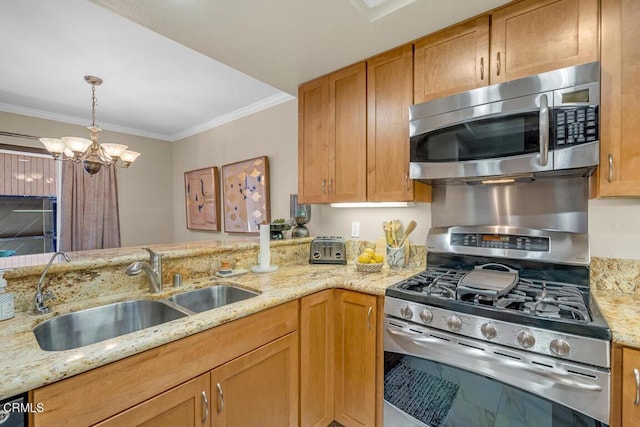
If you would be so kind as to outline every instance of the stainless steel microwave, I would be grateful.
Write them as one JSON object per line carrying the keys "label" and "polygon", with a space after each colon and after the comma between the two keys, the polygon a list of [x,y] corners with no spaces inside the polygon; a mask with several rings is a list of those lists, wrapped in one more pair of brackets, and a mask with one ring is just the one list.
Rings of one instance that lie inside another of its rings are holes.
{"label": "stainless steel microwave", "polygon": [[521,79],[489,86],[415,105],[410,108],[410,178],[423,181],[450,180],[471,181],[488,177],[533,177],[543,174],[590,175],[599,163],[599,130],[600,70],[599,61],[582,65],[560,69]]}

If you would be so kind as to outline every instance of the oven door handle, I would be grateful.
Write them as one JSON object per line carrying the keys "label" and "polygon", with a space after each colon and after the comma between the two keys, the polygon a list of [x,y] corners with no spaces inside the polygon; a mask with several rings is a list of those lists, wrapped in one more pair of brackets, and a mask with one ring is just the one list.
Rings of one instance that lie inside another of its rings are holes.
{"label": "oven door handle", "polygon": [[554,380],[558,384],[577,389],[591,391],[603,391],[599,385],[580,382],[570,378],[570,375],[560,372],[552,372],[526,364],[516,360],[509,360],[487,354],[487,352],[483,350],[449,343],[440,339],[431,337],[426,337],[414,334],[404,332],[391,328],[386,328],[386,331],[390,334],[412,342],[416,345],[423,347],[429,348],[434,345],[456,351],[458,354],[463,353],[476,358],[481,358],[493,363],[512,368],[520,369],[541,376]]}

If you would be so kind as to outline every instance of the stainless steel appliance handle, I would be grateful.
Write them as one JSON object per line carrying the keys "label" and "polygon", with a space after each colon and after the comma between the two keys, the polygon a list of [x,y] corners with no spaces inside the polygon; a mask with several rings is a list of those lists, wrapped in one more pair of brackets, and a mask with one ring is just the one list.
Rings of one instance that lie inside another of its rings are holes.
{"label": "stainless steel appliance handle", "polygon": [[209,415],[209,403],[205,391],[202,391],[202,401],[204,408],[204,414],[202,420],[202,424],[204,424],[207,422]]}
{"label": "stainless steel appliance handle", "polygon": [[549,117],[548,98],[546,94],[542,94],[540,100],[539,127],[540,158],[539,162],[541,166],[546,166],[548,162],[549,140]]}
{"label": "stainless steel appliance handle", "polygon": [[371,318],[373,310],[373,308],[371,305],[368,309],[367,316],[367,325],[368,329],[372,329],[373,328],[371,320],[372,320]]}
{"label": "stainless steel appliance handle", "polygon": [[608,176],[608,182],[612,182],[613,178],[613,158],[612,154],[608,154],[608,163],[609,167]]}
{"label": "stainless steel appliance handle", "polygon": [[499,267],[504,269],[511,273],[518,273],[518,270],[514,269],[502,264],[498,263],[485,263],[487,264],[478,265],[474,267],[474,269],[479,270],[483,270],[487,267]]}
{"label": "stainless steel appliance handle", "polygon": [[386,331],[391,334],[412,342],[416,345],[434,350],[443,349],[448,351],[453,350],[459,354],[461,353],[476,358],[481,358],[493,364],[522,370],[554,380],[556,383],[581,390],[594,391],[601,391],[602,389],[599,385],[582,383],[571,379],[570,375],[555,371],[553,372],[547,371],[541,368],[537,368],[515,360],[499,358],[489,355],[483,350],[451,344],[446,341],[431,337],[425,337],[395,330],[387,327]]}
{"label": "stainless steel appliance handle", "polygon": [[220,383],[217,383],[216,385],[218,392],[218,399],[217,412],[220,414],[224,407],[224,400],[223,391]]}
{"label": "stainless steel appliance handle", "polygon": [[640,405],[640,372],[636,367],[633,371],[635,379],[636,392],[636,396],[634,401],[634,405],[636,406]]}

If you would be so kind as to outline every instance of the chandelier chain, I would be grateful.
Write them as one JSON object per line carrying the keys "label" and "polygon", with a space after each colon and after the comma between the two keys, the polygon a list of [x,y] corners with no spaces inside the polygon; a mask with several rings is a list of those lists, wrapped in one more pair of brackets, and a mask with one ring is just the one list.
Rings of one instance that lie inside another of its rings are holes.
{"label": "chandelier chain", "polygon": [[95,112],[97,101],[97,99],[95,93],[96,87],[95,89],[95,84],[92,84],[92,127],[96,127],[95,120]]}

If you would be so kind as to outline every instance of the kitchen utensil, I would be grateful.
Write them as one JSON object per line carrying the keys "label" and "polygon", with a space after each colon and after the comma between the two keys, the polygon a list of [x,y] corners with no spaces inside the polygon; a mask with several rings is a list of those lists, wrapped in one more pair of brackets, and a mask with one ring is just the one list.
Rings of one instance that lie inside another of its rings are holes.
{"label": "kitchen utensil", "polygon": [[392,237],[392,227],[390,223],[384,220],[383,225],[383,230],[385,231],[385,235],[386,241],[388,245],[392,245],[393,244]]}
{"label": "kitchen utensil", "polygon": [[410,233],[414,231],[417,225],[416,221],[412,220],[413,221],[410,221],[407,227],[403,237],[398,246],[401,247],[403,247],[402,246],[409,235]]}

